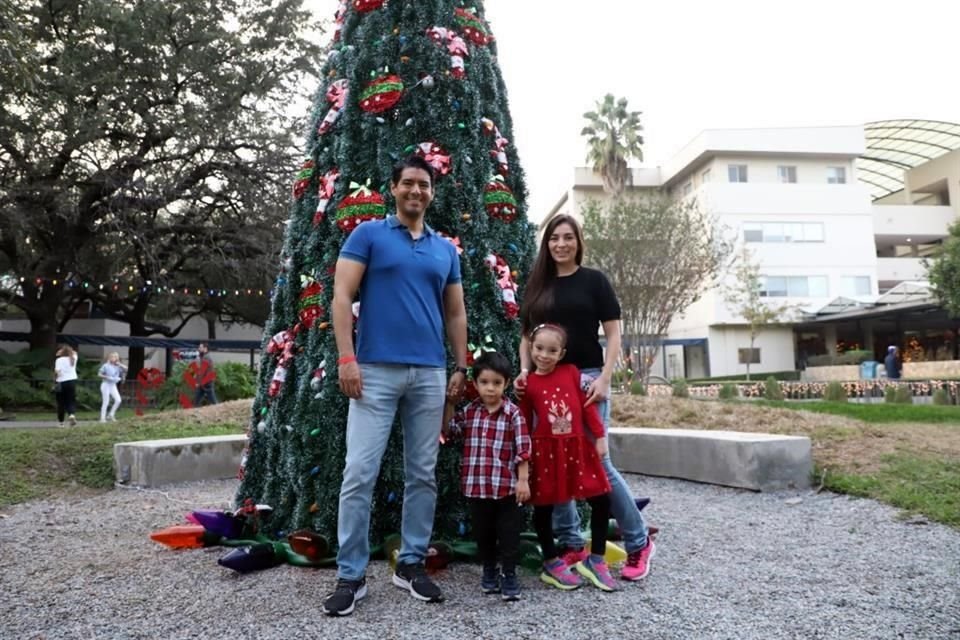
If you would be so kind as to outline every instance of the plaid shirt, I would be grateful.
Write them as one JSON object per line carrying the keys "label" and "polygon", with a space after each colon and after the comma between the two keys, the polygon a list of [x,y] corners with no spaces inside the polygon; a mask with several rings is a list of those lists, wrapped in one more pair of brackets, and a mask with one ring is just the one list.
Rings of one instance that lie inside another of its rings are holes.
{"label": "plaid shirt", "polygon": [[454,436],[463,436],[464,444],[461,472],[461,483],[463,494],[469,498],[498,499],[514,494],[516,487],[516,464],[530,459],[531,439],[524,417],[516,404],[504,397],[503,406],[492,414],[488,412],[479,398],[456,412],[449,425],[450,430]]}

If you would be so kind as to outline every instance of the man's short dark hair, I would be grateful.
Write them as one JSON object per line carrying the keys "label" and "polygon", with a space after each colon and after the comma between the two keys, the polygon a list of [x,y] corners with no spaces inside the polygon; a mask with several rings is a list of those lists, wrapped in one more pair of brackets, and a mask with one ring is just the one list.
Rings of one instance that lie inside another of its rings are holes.
{"label": "man's short dark hair", "polygon": [[419,156],[415,155],[410,155],[396,163],[392,170],[391,180],[393,185],[397,185],[400,181],[403,170],[409,168],[421,169],[427,172],[430,178],[431,187],[433,187],[435,180],[435,173],[434,169],[426,160]]}
{"label": "man's short dark hair", "polygon": [[472,374],[475,381],[483,371],[492,371],[501,375],[506,381],[511,379],[512,368],[509,360],[500,353],[491,351],[485,352],[479,357],[475,361],[472,368]]}

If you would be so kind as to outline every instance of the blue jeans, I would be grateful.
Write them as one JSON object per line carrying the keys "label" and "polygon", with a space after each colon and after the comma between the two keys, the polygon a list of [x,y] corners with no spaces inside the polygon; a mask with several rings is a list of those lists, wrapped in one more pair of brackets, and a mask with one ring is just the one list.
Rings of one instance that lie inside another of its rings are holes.
{"label": "blue jeans", "polygon": [[217,404],[217,399],[215,393],[215,387],[213,382],[207,385],[199,385],[196,389],[194,403],[194,407],[200,407],[205,396],[209,404],[213,405]]}
{"label": "blue jeans", "polygon": [[[647,545],[648,530],[642,514],[637,507],[633,496],[623,477],[615,468],[608,453],[601,460],[611,485],[610,506],[611,513],[621,529],[626,550],[628,554],[641,549]],[[554,507],[553,526],[561,547],[584,548],[585,541],[580,532],[581,521],[575,503],[571,501]],[[605,431],[609,429],[610,413],[610,398],[602,402],[596,403],[605,427]],[[599,377],[601,369],[588,369],[581,372],[592,377]]]}
{"label": "blue jeans", "polygon": [[360,364],[363,385],[362,398],[350,400],[346,436],[346,461],[340,495],[338,525],[338,577],[354,580],[364,577],[370,554],[369,533],[371,500],[396,413],[399,409],[403,435],[405,483],[402,513],[400,563],[418,563],[425,559],[434,522],[437,488],[435,472],[445,398],[446,372],[444,368],[392,365]]}

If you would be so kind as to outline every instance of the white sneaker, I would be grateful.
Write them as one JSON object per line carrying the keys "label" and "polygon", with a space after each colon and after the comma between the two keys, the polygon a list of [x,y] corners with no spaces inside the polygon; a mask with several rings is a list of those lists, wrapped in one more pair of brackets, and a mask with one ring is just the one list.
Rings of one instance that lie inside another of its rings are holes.
{"label": "white sneaker", "polygon": [[116,416],[112,415],[110,415],[109,417],[108,415],[108,420],[112,422],[116,422],[117,420]]}
{"label": "white sneaker", "polygon": [[106,419],[102,419],[98,421],[101,423],[106,423],[109,421]]}
{"label": "white sneaker", "polygon": [[68,418],[69,425],[72,427],[77,425],[77,420],[75,416],[76,415],[69,415]]}

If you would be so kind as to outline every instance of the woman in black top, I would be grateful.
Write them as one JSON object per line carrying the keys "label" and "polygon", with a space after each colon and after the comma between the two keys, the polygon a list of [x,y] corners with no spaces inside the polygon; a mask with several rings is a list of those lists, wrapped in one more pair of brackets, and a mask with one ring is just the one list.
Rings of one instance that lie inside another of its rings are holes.
{"label": "woman in black top", "polygon": [[[550,323],[561,325],[568,334],[567,351],[563,362],[576,365],[585,376],[588,404],[596,403],[605,425],[609,429],[610,407],[609,398],[611,378],[621,344],[620,325],[621,309],[610,282],[601,271],[582,266],[584,246],[581,228],[574,217],[559,215],[550,220],[545,230],[538,255],[527,284],[521,309],[522,335],[520,350],[521,372],[514,383],[519,395],[525,386],[531,359],[528,337],[536,325]],[[647,574],[655,546],[629,488],[607,455],[602,460],[612,488],[611,511],[623,533],[628,559],[620,574],[624,579],[638,580]],[[585,553],[579,518],[574,503],[570,502],[554,509],[554,530],[567,552],[563,555],[570,565],[580,560]],[[607,353],[611,356],[605,362],[597,331],[602,327],[607,344]]]}

